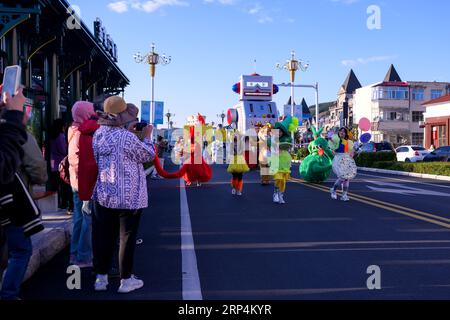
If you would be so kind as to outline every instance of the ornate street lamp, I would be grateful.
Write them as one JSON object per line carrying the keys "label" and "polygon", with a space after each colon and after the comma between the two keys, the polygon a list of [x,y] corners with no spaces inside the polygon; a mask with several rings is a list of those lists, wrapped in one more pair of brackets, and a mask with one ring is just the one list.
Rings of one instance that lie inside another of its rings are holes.
{"label": "ornate street lamp", "polygon": [[[280,70],[286,70],[290,72],[290,76],[291,82],[290,80],[291,88],[291,116],[294,116],[294,97],[295,77],[296,73],[299,69],[305,72],[309,67],[309,63],[305,62],[301,60],[297,60],[295,57],[295,53],[293,50],[291,53],[291,59],[286,61],[284,64],[278,63],[276,64],[276,68]],[[300,121],[303,119],[299,119]]]}
{"label": "ornate street lamp", "polygon": [[150,65],[151,87],[151,92],[152,96],[151,101],[152,109],[151,122],[154,123],[154,111],[155,113],[154,106],[154,81],[156,69],[156,65],[169,65],[172,59],[171,56],[161,55],[155,52],[155,45],[153,42],[152,45],[151,52],[143,55],[139,52],[134,55],[135,63],[144,63]]}
{"label": "ornate street lamp", "polygon": [[170,123],[171,123],[170,119],[176,116],[174,115],[176,114],[170,113],[170,109],[166,115],[165,115],[168,121],[168,127],[170,130]]}
{"label": "ornate street lamp", "polygon": [[221,118],[222,128],[224,124],[224,121],[227,116],[224,111],[220,114],[217,114],[217,117],[220,118]]}

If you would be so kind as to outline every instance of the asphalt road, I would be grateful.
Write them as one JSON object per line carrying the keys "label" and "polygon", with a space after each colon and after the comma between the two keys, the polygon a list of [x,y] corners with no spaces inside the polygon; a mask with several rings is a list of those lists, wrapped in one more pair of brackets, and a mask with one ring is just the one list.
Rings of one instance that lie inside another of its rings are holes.
{"label": "asphalt road", "polygon": [[[263,187],[259,185],[259,173],[255,171],[245,175],[244,195],[240,197],[232,196],[226,166],[213,166],[214,177],[211,182],[202,186],[180,187],[180,181],[149,180],[150,204],[141,223],[140,236],[144,241],[136,250],[136,274],[146,283],[144,288],[127,295],[116,294],[119,279],[112,279],[108,292],[94,293],[92,271],[86,268],[82,275],[82,289],[70,291],[66,288],[68,253],[66,249],[24,285],[23,298],[32,300],[53,299],[140,299],[144,300],[219,299],[294,299],[450,299],[450,183],[437,181],[360,172],[350,186],[351,202],[332,201],[329,194],[333,178],[321,185],[305,184],[298,176],[298,166],[293,167],[293,181],[288,184],[286,195],[287,205],[272,204],[273,186]],[[378,266],[380,271],[381,290],[368,290],[367,283],[369,266]]]}

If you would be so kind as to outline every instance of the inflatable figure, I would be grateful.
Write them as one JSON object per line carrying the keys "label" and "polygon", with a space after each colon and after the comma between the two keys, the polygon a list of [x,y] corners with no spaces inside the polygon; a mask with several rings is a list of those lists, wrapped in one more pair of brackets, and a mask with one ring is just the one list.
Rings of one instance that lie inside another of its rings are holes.
{"label": "inflatable figure", "polygon": [[324,128],[317,131],[315,127],[312,127],[313,134],[315,140],[309,144],[308,148],[310,155],[303,160],[300,167],[300,175],[308,182],[315,183],[319,183],[323,182],[328,179],[331,173],[334,155],[329,146],[327,140],[320,136]]}

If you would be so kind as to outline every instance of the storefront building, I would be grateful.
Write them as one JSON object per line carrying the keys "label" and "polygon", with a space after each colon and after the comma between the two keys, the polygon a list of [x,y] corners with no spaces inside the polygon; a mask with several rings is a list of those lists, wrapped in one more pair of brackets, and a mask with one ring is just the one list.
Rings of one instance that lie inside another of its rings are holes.
{"label": "storefront building", "polygon": [[[20,65],[22,69],[22,83],[25,87],[24,93],[29,99],[29,108],[32,112],[32,118],[29,128],[43,149],[49,150],[48,134],[54,120],[60,118],[71,121],[71,107],[76,100],[103,101],[104,95],[121,94],[130,82],[117,65],[117,47],[102,25],[100,19],[94,23],[94,35],[79,18],[66,0],[16,0],[14,1],[3,1],[0,5],[0,75],[3,79],[4,69],[10,65]],[[45,152],[48,160],[50,152]]]}
{"label": "storefront building", "polygon": [[437,148],[450,145],[450,94],[440,98],[432,100],[423,104],[426,108],[426,111],[424,115],[424,122],[422,125],[425,129],[425,147],[430,148],[432,144]]}

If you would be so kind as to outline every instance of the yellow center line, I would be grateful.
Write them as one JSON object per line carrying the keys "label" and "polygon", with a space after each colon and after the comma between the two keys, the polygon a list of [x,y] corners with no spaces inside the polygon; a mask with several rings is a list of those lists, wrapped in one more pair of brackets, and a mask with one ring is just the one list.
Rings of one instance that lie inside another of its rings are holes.
{"label": "yellow center line", "polygon": [[[450,224],[441,221],[450,222],[450,219],[448,219],[431,214],[416,210],[389,203],[384,202],[379,200],[368,197],[358,195],[354,194],[350,194],[355,201],[359,202],[400,214],[416,219],[424,221],[450,229]],[[331,191],[326,187],[320,186],[316,184],[309,184],[304,181],[299,179],[291,178],[291,181],[308,187],[314,189],[328,193]]]}
{"label": "yellow center line", "polygon": [[[443,217],[431,214],[418,210],[398,205],[392,203],[388,203],[380,200],[357,194],[353,193],[349,193],[349,195],[355,198],[358,198],[375,202],[379,204],[396,208],[402,210],[410,211],[410,212],[418,214],[443,221],[446,222],[450,222],[450,219]],[[327,187],[316,184],[310,184],[322,189],[327,192],[329,192],[329,189]],[[306,185],[308,184],[304,181],[299,179],[292,179],[296,182],[298,182]]]}

